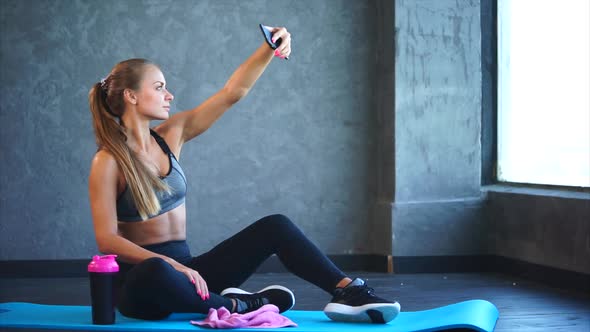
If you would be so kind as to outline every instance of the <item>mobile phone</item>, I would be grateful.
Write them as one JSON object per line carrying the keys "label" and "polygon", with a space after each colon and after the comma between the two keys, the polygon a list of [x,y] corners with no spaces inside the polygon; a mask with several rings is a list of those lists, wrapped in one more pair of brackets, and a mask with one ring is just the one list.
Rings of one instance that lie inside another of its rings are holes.
{"label": "mobile phone", "polygon": [[[282,40],[282,38],[278,38],[273,44],[272,39],[272,32],[261,24],[259,24],[259,26],[266,41],[270,47],[274,50],[281,44]],[[289,59],[287,56],[285,59]]]}

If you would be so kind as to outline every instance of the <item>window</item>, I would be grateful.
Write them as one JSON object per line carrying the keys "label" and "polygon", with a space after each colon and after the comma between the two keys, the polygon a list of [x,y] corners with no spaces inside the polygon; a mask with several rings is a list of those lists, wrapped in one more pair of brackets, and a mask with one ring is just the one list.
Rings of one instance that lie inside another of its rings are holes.
{"label": "window", "polygon": [[590,187],[590,0],[498,0],[498,164],[497,173],[499,181],[583,187]]}

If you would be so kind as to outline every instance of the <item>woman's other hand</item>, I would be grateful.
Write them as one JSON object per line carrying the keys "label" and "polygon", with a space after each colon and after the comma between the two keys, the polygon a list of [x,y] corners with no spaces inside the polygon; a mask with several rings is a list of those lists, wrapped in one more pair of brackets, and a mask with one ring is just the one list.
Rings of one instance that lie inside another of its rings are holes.
{"label": "woman's other hand", "polygon": [[281,43],[279,47],[275,51],[275,55],[284,58],[288,58],[291,52],[291,35],[285,27],[270,27],[266,26],[272,33],[272,42],[275,43],[281,37]]}

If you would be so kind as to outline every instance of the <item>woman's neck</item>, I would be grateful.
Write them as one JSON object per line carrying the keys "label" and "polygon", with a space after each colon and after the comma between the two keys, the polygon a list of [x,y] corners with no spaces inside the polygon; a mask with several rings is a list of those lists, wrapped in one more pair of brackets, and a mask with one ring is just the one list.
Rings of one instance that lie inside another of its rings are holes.
{"label": "woman's neck", "polygon": [[[122,118],[127,138],[127,144],[135,151],[141,154],[147,154],[151,145],[150,121],[147,119],[141,119],[137,116],[132,116],[132,112],[126,112]],[[125,115],[129,115],[126,118]]]}

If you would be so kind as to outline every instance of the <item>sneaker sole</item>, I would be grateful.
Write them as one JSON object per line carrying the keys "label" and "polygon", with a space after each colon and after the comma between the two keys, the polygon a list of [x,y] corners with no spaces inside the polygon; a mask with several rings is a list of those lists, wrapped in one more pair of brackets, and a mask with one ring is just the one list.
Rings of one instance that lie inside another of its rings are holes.
{"label": "sneaker sole", "polygon": [[[256,293],[260,293],[266,291],[266,290],[275,289],[281,290],[288,293],[291,297],[292,303],[290,307],[283,311],[281,312],[284,312],[291,309],[295,304],[295,298],[293,292],[289,289],[283,286],[277,285],[272,285],[264,288],[254,293]],[[247,294],[249,295],[254,294],[246,291],[239,288],[228,288],[223,290],[219,295],[223,296],[227,294]]]}
{"label": "sneaker sole", "polygon": [[354,322],[361,322],[385,324],[395,319],[399,313],[401,308],[400,304],[396,302],[391,304],[387,303],[386,304],[382,303],[368,304],[362,306],[356,307],[335,303],[329,303],[324,309],[324,313],[331,319],[335,321]]}

